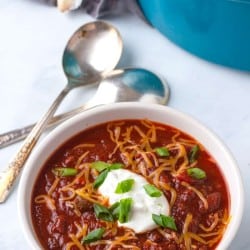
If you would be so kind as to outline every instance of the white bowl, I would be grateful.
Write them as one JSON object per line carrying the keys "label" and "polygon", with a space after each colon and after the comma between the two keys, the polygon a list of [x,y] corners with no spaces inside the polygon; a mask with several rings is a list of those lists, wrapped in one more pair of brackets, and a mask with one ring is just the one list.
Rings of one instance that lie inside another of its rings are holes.
{"label": "white bowl", "polygon": [[[79,115],[74,117],[62,124],[48,135],[39,145],[31,156],[25,167],[19,184],[18,203],[19,217],[22,228],[26,238],[32,248],[37,249],[41,248],[32,225],[31,212],[31,197],[33,186],[40,169],[53,151],[74,135],[92,126],[109,121],[124,119],[146,119],[170,125],[187,133],[199,141],[216,160],[225,178],[230,197],[230,213],[231,219],[222,239],[216,249],[227,249],[234,237],[239,227],[241,221],[243,210],[244,197],[241,177],[237,166],[231,154],[224,144],[208,129],[192,118],[180,112],[165,106],[154,104],[147,105],[140,103],[136,103],[125,103],[113,104],[102,106],[88,110]],[[36,166],[39,161],[39,167]]]}

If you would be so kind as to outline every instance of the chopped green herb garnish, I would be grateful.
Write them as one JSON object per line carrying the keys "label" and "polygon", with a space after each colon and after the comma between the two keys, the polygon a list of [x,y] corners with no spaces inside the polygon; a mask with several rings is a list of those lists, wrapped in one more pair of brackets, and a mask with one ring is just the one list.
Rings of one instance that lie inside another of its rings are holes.
{"label": "chopped green herb garnish", "polygon": [[199,168],[195,167],[193,168],[191,168],[187,169],[187,171],[188,175],[196,179],[202,179],[206,178],[206,172],[203,170]]}
{"label": "chopped green herb garnish", "polygon": [[147,184],[143,186],[143,187],[148,195],[152,197],[159,197],[163,194],[162,193],[159,189],[154,186],[150,184]]}
{"label": "chopped green herb garnish", "polygon": [[106,178],[108,174],[109,170],[107,169],[105,169],[105,170],[100,173],[100,174],[95,180],[93,184],[93,186],[96,190],[101,184],[102,186],[102,184]]}
{"label": "chopped green herb garnish", "polygon": [[94,210],[96,217],[102,220],[107,221],[114,221],[113,215],[112,214],[110,210],[104,206],[103,206],[99,204],[94,204]]}
{"label": "chopped green herb garnish", "polygon": [[82,244],[86,244],[97,241],[97,240],[101,239],[105,231],[105,228],[99,228],[97,229],[96,229],[90,232],[84,237],[82,238],[81,243]]}
{"label": "chopped green herb garnish", "polygon": [[115,188],[115,193],[120,194],[128,192],[132,189],[134,182],[134,180],[132,179],[128,179],[124,180],[118,183],[116,189]]}
{"label": "chopped green herb garnish", "polygon": [[114,163],[110,164],[109,168],[108,166],[109,170],[111,170],[120,169],[124,167],[125,166],[121,163]]}
{"label": "chopped green herb garnish", "polygon": [[175,222],[173,218],[173,217],[163,215],[163,214],[158,215],[154,214],[152,214],[152,218],[153,220],[156,224],[165,228],[168,228],[176,231],[177,229]]}
{"label": "chopped green herb garnish", "polygon": [[155,148],[155,152],[160,156],[165,156],[165,157],[170,155],[170,154],[167,148],[165,147],[157,147],[159,148]]}
{"label": "chopped green herb garnish", "polygon": [[52,169],[53,174],[60,177],[75,176],[78,172],[78,170],[74,168],[64,167],[60,167],[62,168],[56,168]]}
{"label": "chopped green herb garnish", "polygon": [[191,150],[189,156],[189,162],[192,163],[197,160],[199,153],[200,149],[198,145],[195,145]]}
{"label": "chopped green herb garnish", "polygon": [[93,185],[95,189],[99,187],[103,183],[106,178],[109,171],[122,168],[123,166],[123,164],[121,163],[108,163],[101,161],[98,161],[91,163],[91,167],[95,169],[99,172],[101,172],[99,176],[96,179]]}
{"label": "chopped green herb garnish", "polygon": [[115,220],[118,220],[119,216],[120,208],[120,202],[116,202],[109,208],[109,212],[110,211],[112,215]]}
{"label": "chopped green herb garnish", "polygon": [[120,223],[123,223],[128,222],[133,200],[131,199],[133,198],[126,198],[122,199],[118,202],[114,203],[110,208],[105,207],[99,204],[94,204],[94,210],[96,217],[105,221],[114,221],[119,220]]}
{"label": "chopped green herb garnish", "polygon": [[92,162],[91,165],[91,167],[95,169],[99,172],[101,172],[109,167],[110,164],[102,161],[95,161],[97,162]]}
{"label": "chopped green herb garnish", "polygon": [[121,163],[108,163],[101,161],[97,161],[92,163],[91,162],[91,167],[95,169],[99,172],[101,172],[106,169],[112,170],[117,169],[119,169],[123,167],[123,164]]}
{"label": "chopped green herb garnish", "polygon": [[132,203],[133,202],[132,198],[125,198],[120,200],[119,211],[119,215],[118,219],[120,223],[126,223],[128,221],[130,212],[131,211]]}

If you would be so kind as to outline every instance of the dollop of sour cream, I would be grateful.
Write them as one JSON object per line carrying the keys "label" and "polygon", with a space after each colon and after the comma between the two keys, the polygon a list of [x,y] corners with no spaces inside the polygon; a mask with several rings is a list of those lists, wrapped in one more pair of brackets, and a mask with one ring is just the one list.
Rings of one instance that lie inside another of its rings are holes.
{"label": "dollop of sour cream", "polygon": [[[152,214],[156,214],[158,215],[162,214],[168,216],[169,214],[169,204],[167,200],[163,194],[159,197],[152,197],[148,194],[146,192],[143,186],[149,184],[145,178],[137,174],[125,169],[117,169],[109,172],[105,180],[98,190],[104,197],[108,197],[110,205],[114,204],[124,198],[132,198],[133,201],[128,222],[123,223],[121,224],[118,220],[118,225],[126,227],[133,229],[137,233],[141,233],[156,228],[157,226],[152,218]],[[116,188],[119,182],[123,181],[128,179],[133,179],[134,183],[132,189],[125,193],[119,194],[115,193]]]}

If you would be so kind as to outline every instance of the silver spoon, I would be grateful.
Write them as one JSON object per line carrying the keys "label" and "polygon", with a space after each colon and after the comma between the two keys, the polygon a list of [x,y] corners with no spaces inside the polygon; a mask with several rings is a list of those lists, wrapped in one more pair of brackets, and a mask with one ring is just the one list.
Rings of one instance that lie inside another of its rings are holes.
{"label": "silver spoon", "polygon": [[50,119],[51,119],[56,110],[63,99],[73,88],[85,85],[99,82],[105,74],[113,69],[119,61],[122,50],[122,40],[118,31],[113,26],[101,21],[94,21],[86,24],[76,31],[70,39],[64,51],[63,58],[63,68],[68,80],[66,87],[61,92],[55,100],[47,112],[31,131],[21,148],[10,163],[7,170],[0,174],[0,203],[3,203],[6,199],[9,193],[31,152]]}
{"label": "silver spoon", "polygon": [[[68,112],[56,116],[52,118],[47,126],[47,128],[53,127],[65,120],[89,108],[104,104],[116,102],[131,101],[142,101],[162,104],[166,104],[168,100],[169,96],[169,89],[167,83],[162,80],[154,73],[144,69],[134,68],[130,68],[124,69],[115,70],[108,75],[100,84],[94,96],[89,100],[87,104]],[[36,124],[33,124],[22,128],[10,131],[0,135],[0,149],[5,147],[21,140],[25,138]]]}

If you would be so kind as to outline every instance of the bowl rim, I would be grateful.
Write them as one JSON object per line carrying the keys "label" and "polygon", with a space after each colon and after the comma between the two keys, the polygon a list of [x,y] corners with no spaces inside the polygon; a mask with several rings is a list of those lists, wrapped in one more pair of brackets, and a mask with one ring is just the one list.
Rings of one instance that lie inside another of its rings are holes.
{"label": "bowl rim", "polygon": [[[138,111],[142,112],[137,119],[141,119],[149,117],[148,119],[153,121],[160,122],[164,124],[168,124],[160,118],[160,114],[168,115],[168,119],[172,117],[174,119],[173,123],[182,121],[184,123],[176,125],[170,124],[172,126],[176,127],[181,130],[190,135],[202,144],[210,152],[209,146],[216,146],[222,153],[222,158],[226,160],[230,166],[230,175],[234,176],[235,180],[234,185],[229,185],[227,178],[219,163],[222,160],[218,160],[213,153],[211,155],[215,158],[218,163],[225,180],[229,194],[230,214],[232,207],[232,190],[237,191],[237,196],[233,195],[237,198],[237,204],[233,204],[234,212],[234,216],[230,219],[230,223],[226,229],[224,236],[218,245],[216,250],[228,248],[239,228],[243,214],[244,202],[244,194],[243,183],[239,168],[229,149],[217,135],[196,119],[189,115],[170,107],[157,104],[146,105],[142,103],[128,102],[121,103],[112,103],[89,109],[69,119],[61,124],[41,140],[28,160],[21,176],[18,191],[17,203],[18,207],[18,215],[22,230],[27,241],[31,247],[40,248],[38,239],[35,233],[32,233],[33,224],[32,226],[30,207],[30,200],[27,202],[26,192],[30,189],[29,193],[31,193],[36,177],[40,170],[32,171],[35,161],[40,158],[44,160],[39,165],[39,170],[44,163],[50,156],[63,143],[79,132],[96,125],[108,121],[124,119],[136,119],[135,114],[138,115]],[[197,130],[204,133],[205,138],[201,139],[196,136]],[[212,145],[204,145],[203,139],[212,141]],[[189,126],[190,131],[180,128],[182,125]],[[43,157],[43,152],[48,152],[47,157]],[[49,144],[54,150],[48,149]],[[113,117],[113,112],[117,113]],[[149,111],[153,111],[152,113],[148,114]],[[153,117],[158,117],[157,120]],[[94,120],[89,122],[90,119]]]}

